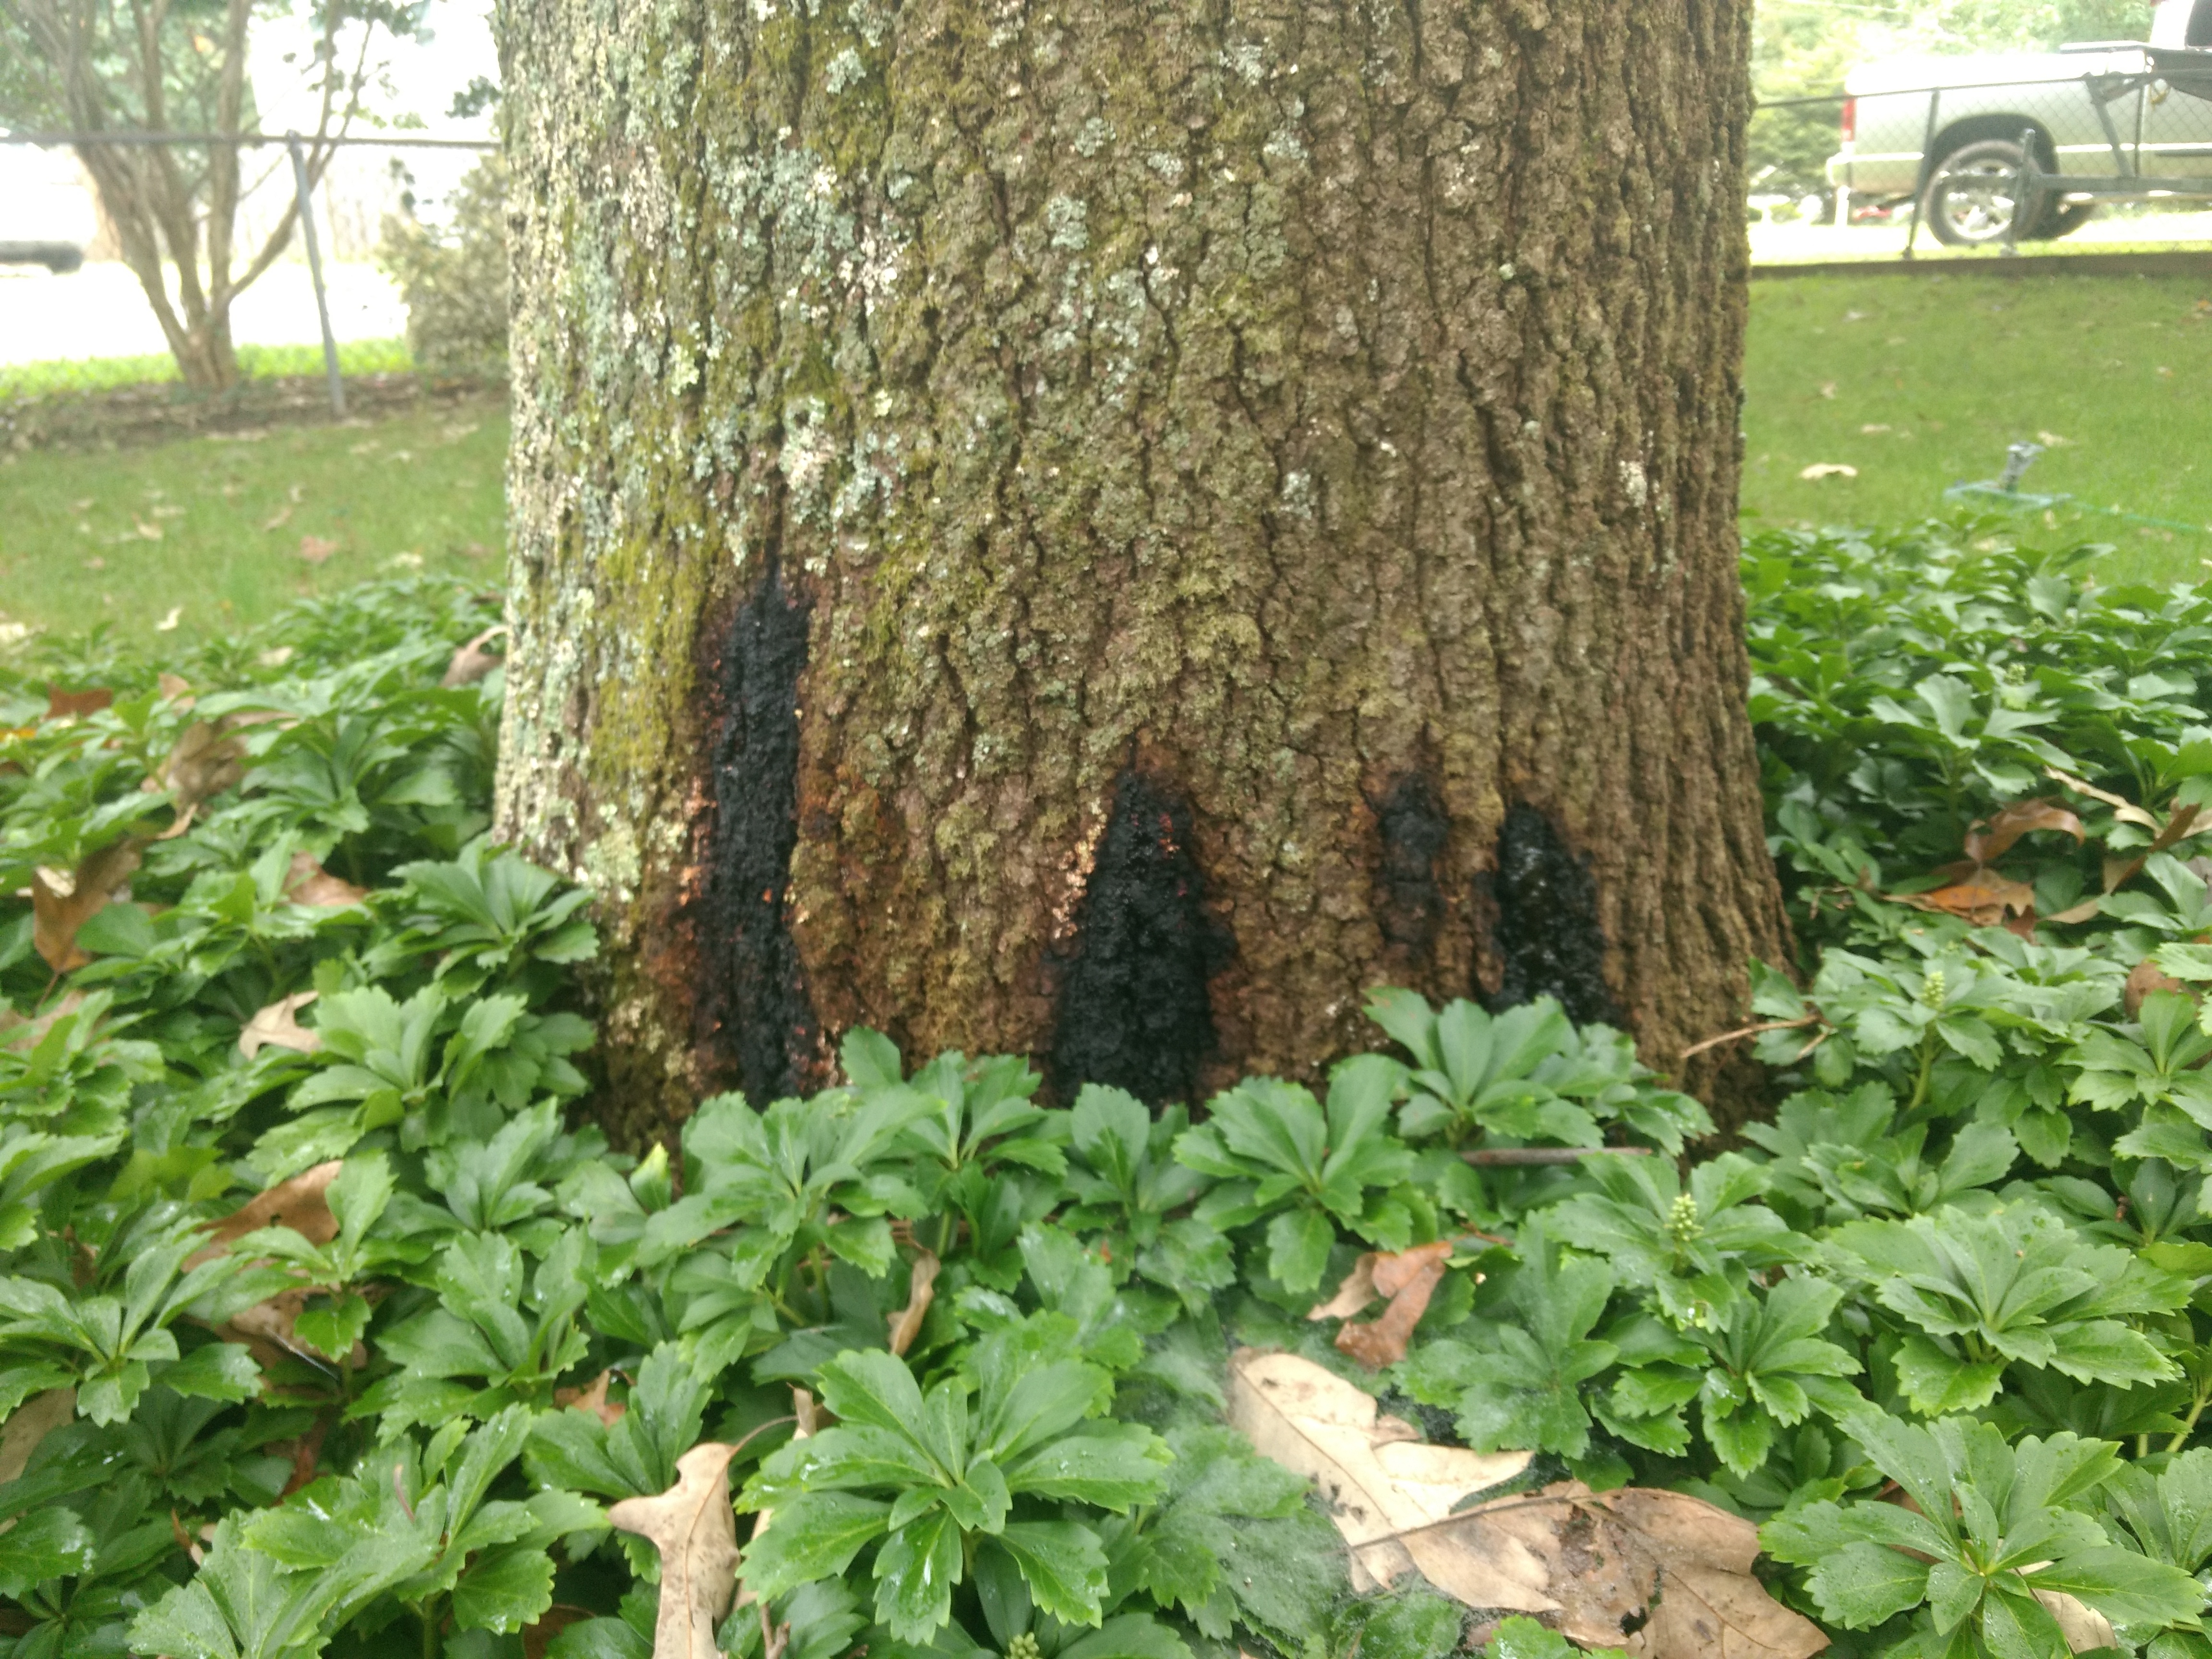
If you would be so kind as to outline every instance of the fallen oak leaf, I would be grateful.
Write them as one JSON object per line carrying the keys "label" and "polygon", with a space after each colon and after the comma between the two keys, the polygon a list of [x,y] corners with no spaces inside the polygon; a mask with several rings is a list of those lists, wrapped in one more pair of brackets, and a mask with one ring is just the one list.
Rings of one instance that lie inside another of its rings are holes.
{"label": "fallen oak leaf", "polygon": [[302,850],[293,853],[285,878],[283,895],[292,903],[315,908],[344,908],[364,902],[368,890],[330,874],[313,855]]}
{"label": "fallen oak leaf", "polygon": [[319,993],[311,989],[283,999],[259,1009],[242,1028],[237,1045],[240,1054],[252,1060],[264,1046],[279,1047],[302,1054],[319,1053],[322,1046],[319,1034],[299,1025],[295,1017],[300,1009],[316,1000]]}
{"label": "fallen oak leaf", "polygon": [[503,665],[504,658],[489,653],[482,648],[489,641],[509,631],[505,624],[498,624],[484,631],[466,642],[456,650],[441,682],[441,689],[453,689],[473,683],[484,678],[494,669]]}
{"label": "fallen oak leaf", "polygon": [[2116,818],[2156,832],[2160,826],[2153,814],[2118,795],[2100,788],[2054,767],[2045,767],[2045,775],[2084,795],[2112,807]]}
{"label": "fallen oak leaf", "polygon": [[622,1420],[628,1409],[622,1402],[609,1402],[606,1396],[611,1381],[616,1374],[611,1369],[599,1374],[587,1387],[580,1389],[571,1387],[556,1389],[553,1396],[556,1407],[587,1412],[598,1417],[609,1428]]}
{"label": "fallen oak leaf", "polygon": [[72,1386],[46,1390],[19,1405],[0,1428],[0,1486],[3,1486],[21,1475],[33,1450],[47,1434],[74,1419],[76,1393]]}
{"label": "fallen oak leaf", "polygon": [[591,1609],[574,1605],[555,1602],[535,1621],[523,1627],[520,1635],[524,1659],[544,1659],[555,1637],[569,1626],[598,1617]]}
{"label": "fallen oak leaf", "polygon": [[1455,1552],[1421,1529],[1449,1516],[1465,1498],[1515,1480],[1528,1470],[1532,1452],[1487,1453],[1426,1444],[1410,1424],[1379,1413],[1373,1396],[1314,1362],[1292,1355],[1245,1349],[1233,1356],[1229,1370],[1229,1422],[1262,1455],[1317,1481],[1327,1509],[1352,1549],[1352,1587],[1362,1593],[1413,1570],[1455,1595],[1454,1579],[1470,1589],[1479,1582],[1492,1599],[1469,1604],[1529,1612],[1547,1611],[1555,1605],[1541,1590],[1546,1574],[1533,1560],[1522,1573],[1528,1587],[1516,1592],[1498,1587],[1494,1572],[1473,1578]]}
{"label": "fallen oak leaf", "polygon": [[339,544],[336,540],[327,539],[312,535],[302,535],[296,554],[299,558],[313,566],[319,566],[326,562],[339,549]]}
{"label": "fallen oak leaf", "polygon": [[2138,963],[2128,975],[2124,986],[2124,1005],[2128,1018],[2138,1018],[2142,1005],[2151,994],[2162,992],[2181,993],[2196,1000],[2198,994],[2192,987],[2164,973],[2154,957],[2147,957]]}
{"label": "fallen oak leaf", "polygon": [[1446,1239],[1376,1258],[1370,1273],[1376,1291],[1390,1298],[1389,1304],[1380,1318],[1367,1323],[1346,1322],[1338,1332],[1334,1346],[1372,1372],[1404,1359],[1413,1331],[1425,1311],[1434,1291],[1442,1281],[1455,1246]]}
{"label": "fallen oak leaf", "polygon": [[890,1352],[904,1357],[918,1335],[933,1302],[934,1284],[942,1267],[939,1256],[927,1249],[920,1249],[911,1270],[908,1305],[887,1317]]}
{"label": "fallen oak leaf", "polygon": [[2149,845],[2128,860],[2106,859],[2103,871],[2104,891],[2112,892],[2141,870],[2149,856],[2165,851],[2189,836],[2203,809],[2194,802],[2176,806],[2164,826],[2159,829]]}
{"label": "fallen oak leaf", "polygon": [[197,720],[186,728],[154,777],[156,785],[172,793],[181,817],[161,839],[167,839],[181,833],[201,803],[235,786],[243,776],[244,747],[215,723]]}
{"label": "fallen oak leaf", "polygon": [[112,707],[115,695],[111,689],[101,687],[90,688],[81,691],[67,691],[50,687],[46,720],[80,718]]}
{"label": "fallen oak leaf", "polygon": [[2033,888],[1981,867],[1971,867],[1945,886],[1925,893],[1886,895],[1890,900],[1917,908],[1956,915],[1978,926],[2002,925],[2008,915],[2032,915],[2033,909]]}
{"label": "fallen oak leaf", "polygon": [[2069,1593],[2038,1589],[2032,1592],[2058,1626],[2071,1652],[2081,1653],[2118,1647],[2117,1636],[2109,1620]]}
{"label": "fallen oak leaf", "polygon": [[727,1468],[738,1447],[710,1441],[695,1446],[678,1459],[677,1484],[656,1497],[625,1498],[609,1508],[608,1517],[615,1528],[642,1536],[656,1547],[662,1564],[653,1659],[716,1659],[715,1629],[736,1596],[738,1554]]}
{"label": "fallen oak leaf", "polygon": [[293,1468],[279,1498],[291,1496],[315,1479],[321,1449],[331,1425],[328,1413],[318,1415],[307,1431],[294,1440],[272,1442],[264,1449],[270,1455],[289,1457]]}
{"label": "fallen oak leaf", "polygon": [[[1471,1605],[1504,1607],[1503,1597],[1540,1597],[1549,1605],[1532,1609],[1569,1639],[1589,1647],[1624,1650],[1638,1659],[1809,1659],[1829,1644],[1817,1626],[1775,1601],[1752,1571],[1760,1550],[1754,1524],[1688,1494],[1632,1486],[1599,1494],[1571,1480],[1469,1507],[1419,1529],[1429,1540],[1446,1540],[1455,1559],[1449,1584],[1424,1569],[1433,1584]],[[1414,1542],[1408,1534],[1354,1547],[1355,1559]]]}
{"label": "fallen oak leaf", "polygon": [[1330,1299],[1310,1309],[1305,1317],[1311,1322],[1331,1318],[1347,1319],[1362,1312],[1379,1296],[1373,1273],[1378,1253],[1362,1253]]}
{"label": "fallen oak leaf", "polygon": [[1979,866],[1990,864],[2011,848],[2024,834],[2035,830],[2053,830],[2071,835],[2078,845],[2085,839],[2085,830],[2078,816],[2053,800],[2033,799],[2009,804],[1985,822],[1977,822],[1969,830],[1963,846],[1968,858]]}
{"label": "fallen oak leaf", "polygon": [[337,1237],[340,1227],[327,1202],[327,1188],[343,1170],[343,1160],[331,1160],[315,1166],[263,1192],[224,1218],[206,1224],[209,1242],[185,1260],[186,1271],[227,1252],[231,1243],[253,1231],[270,1226],[286,1226],[317,1245],[327,1243]]}
{"label": "fallen oak leaf", "polygon": [[82,924],[116,897],[141,863],[143,842],[128,837],[84,856],[73,872],[64,872],[40,866],[33,872],[30,889],[33,908],[33,944],[40,955],[57,974],[66,972],[92,961],[90,955],[76,947],[76,936]]}

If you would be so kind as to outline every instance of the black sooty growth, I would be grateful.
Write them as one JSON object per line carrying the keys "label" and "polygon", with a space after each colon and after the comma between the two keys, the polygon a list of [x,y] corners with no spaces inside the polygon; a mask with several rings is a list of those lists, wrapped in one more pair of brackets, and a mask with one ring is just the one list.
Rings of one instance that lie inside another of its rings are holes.
{"label": "black sooty growth", "polygon": [[786,922],[786,897],[796,838],[799,750],[799,684],[808,655],[808,609],[802,595],[788,591],[774,565],[737,611],[724,647],[719,673],[724,716],[713,753],[714,828],[703,899],[702,955],[709,981],[701,1006],[711,1025],[711,1043],[753,1099],[764,1100],[798,1091],[799,1063],[815,1045],[815,1023],[798,954]]}
{"label": "black sooty growth", "polygon": [[1118,1086],[1150,1103],[1186,1099],[1196,1088],[1200,1067],[1214,1048],[1216,1034],[1207,983],[1230,956],[1230,939],[1205,908],[1203,875],[1192,853],[1188,808],[1148,778],[1130,772],[1121,777],[1078,914],[1075,941],[1063,977],[1048,1066],[1055,1088],[1066,1096],[1087,1081]]}
{"label": "black sooty growth", "polygon": [[1509,810],[1501,830],[1493,890],[1498,915],[1494,944],[1504,963],[1499,992],[1486,1000],[1493,1012],[1549,994],[1577,1023],[1622,1024],[1622,1017],[1602,976],[1606,941],[1597,916],[1597,890],[1586,858],[1577,856],[1542,811],[1517,802]]}
{"label": "black sooty growth", "polygon": [[1414,956],[1426,956],[1433,944],[1443,919],[1444,900],[1435,867],[1449,838],[1449,822],[1437,792],[1426,776],[1413,773],[1398,779],[1376,810],[1380,845],[1376,886],[1376,918],[1387,944]]}

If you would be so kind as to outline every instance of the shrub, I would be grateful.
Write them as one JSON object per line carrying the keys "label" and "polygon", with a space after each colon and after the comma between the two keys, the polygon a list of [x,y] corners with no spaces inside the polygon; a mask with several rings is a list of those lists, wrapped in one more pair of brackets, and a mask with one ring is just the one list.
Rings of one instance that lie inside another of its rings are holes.
{"label": "shrub", "polygon": [[504,374],[507,349],[508,274],[505,213],[506,167],[495,153],[470,170],[453,193],[451,225],[436,230],[413,218],[386,218],[378,261],[399,286],[408,312],[407,343],[415,364],[431,374],[453,375]]}

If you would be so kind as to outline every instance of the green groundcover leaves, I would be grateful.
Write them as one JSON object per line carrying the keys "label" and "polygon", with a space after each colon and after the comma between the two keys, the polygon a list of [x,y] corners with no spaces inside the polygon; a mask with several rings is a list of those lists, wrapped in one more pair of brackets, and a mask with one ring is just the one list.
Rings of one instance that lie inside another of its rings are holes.
{"label": "green groundcover leaves", "polygon": [[[441,685],[455,649],[491,624],[489,600],[428,580],[363,590],[156,670],[106,643],[29,646],[0,673],[0,859],[17,907],[0,933],[0,1655],[637,1656],[651,1653],[670,1565],[607,1508],[670,1492],[693,1446],[730,1446],[725,1536],[754,1600],[712,1608],[720,1650],[747,1658],[1437,1659],[1559,1659],[1571,1646],[1540,1619],[1486,1615],[1413,1582],[1357,1592],[1321,1496],[1226,1425],[1227,1358],[1239,1346],[1291,1349],[1359,1383],[1407,1432],[1452,1445],[1540,1453],[1539,1477],[1687,1491],[1760,1524],[1765,1582],[1852,1655],[2039,1656],[2095,1643],[2161,1659],[2212,1659],[2203,1577],[2212,1559],[2212,1094],[2206,1094],[2212,918],[2195,816],[2212,801],[2212,603],[2082,581],[2075,565],[1927,534],[1753,537],[1744,558],[1769,828],[1804,956],[1753,969],[1753,1046],[1771,1068],[1773,1109],[1733,1146],[1615,1030],[1573,1024],[1548,998],[1504,1009],[1370,988],[1373,1048],[1310,1079],[1249,1079],[1209,1099],[1152,1104],[1097,1084],[1056,1100],[1018,1056],[905,1056],[872,1031],[843,1033],[836,1085],[805,1099],[703,1101],[673,1146],[618,1155],[588,1122],[592,1035],[573,988],[598,946],[584,895],[485,839],[501,677]],[[1425,1299],[1358,1309],[1360,1363],[1313,1310],[1407,1250]]]}

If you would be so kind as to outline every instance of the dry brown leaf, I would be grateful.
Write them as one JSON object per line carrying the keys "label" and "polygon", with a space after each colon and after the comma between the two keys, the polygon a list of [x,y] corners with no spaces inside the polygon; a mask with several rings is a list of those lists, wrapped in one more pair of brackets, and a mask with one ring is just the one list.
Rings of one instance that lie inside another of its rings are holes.
{"label": "dry brown leaf", "polygon": [[487,629],[457,649],[441,680],[441,688],[452,689],[474,683],[503,665],[504,658],[487,653],[482,648],[491,640],[509,631],[503,623]]}
{"label": "dry brown leaf", "polygon": [[2056,768],[2047,767],[2045,775],[2081,794],[2098,800],[2113,808],[2117,819],[2156,831],[2159,827],[2156,818],[2150,812],[2116,794],[2101,789]]}
{"label": "dry brown leaf", "polygon": [[1773,1601],[1752,1571],[1759,1548],[1755,1524],[1686,1494],[1633,1487],[1598,1494],[1571,1480],[1528,1496],[1484,1504],[1438,1530],[1475,1559],[1526,1551],[1546,1561],[1550,1574],[1546,1589],[1559,1605],[1555,1626],[1571,1640],[1592,1647],[1620,1647],[1640,1659],[1804,1659],[1829,1645],[1815,1625]]}
{"label": "dry brown leaf", "polygon": [[2118,1646],[2117,1638],[2111,1622],[2101,1613],[2091,1608],[2070,1594],[2036,1589],[2033,1595],[2052,1616],[2072,1651],[2077,1653]]}
{"label": "dry brown leaf", "polygon": [[172,793],[186,820],[200,803],[235,786],[242,776],[243,745],[225,735],[216,724],[197,720],[186,728],[155,775],[160,786]]}
{"label": "dry brown leaf", "polygon": [[626,1406],[620,1402],[609,1402],[606,1397],[610,1383],[616,1373],[610,1370],[600,1372],[585,1389],[568,1388],[556,1389],[553,1403],[557,1407],[587,1412],[596,1416],[607,1426],[611,1427],[626,1415]]}
{"label": "dry brown leaf", "polygon": [[136,838],[127,838],[86,856],[70,873],[40,866],[34,871],[30,889],[34,915],[33,943],[40,955],[56,973],[67,972],[93,959],[76,946],[76,937],[84,922],[113,899],[139,866],[143,843]]}
{"label": "dry brown leaf", "polygon": [[280,507],[277,511],[262,524],[261,528],[265,532],[274,532],[289,523],[295,509],[292,505],[288,504]]}
{"label": "dry brown leaf", "polygon": [[2071,835],[2078,844],[2084,839],[2085,830],[2077,816],[2055,801],[2034,799],[2008,805],[1984,823],[1977,823],[1964,839],[1966,856],[1978,865],[1989,865],[2008,850],[2025,834],[2033,830],[2055,830]]}
{"label": "dry brown leaf", "polygon": [[320,1451],[331,1425],[331,1417],[326,1413],[318,1415],[307,1431],[297,1438],[271,1442],[264,1449],[270,1455],[289,1457],[294,1466],[281,1496],[288,1498],[315,1480]]}
{"label": "dry brown leaf", "polygon": [[2124,987],[2124,1003],[2128,1018],[2132,1019],[2138,1018],[2142,1005],[2150,994],[2160,992],[2177,992],[2194,996],[2188,985],[2164,973],[2153,957],[2147,957],[2138,963],[2128,975]]}
{"label": "dry brown leaf", "polygon": [[1455,1510],[1464,1497],[1513,1478],[1528,1466],[1528,1454],[1484,1454],[1422,1444],[1410,1426],[1381,1415],[1364,1391],[1298,1357],[1242,1351],[1231,1362],[1230,1420],[1265,1455],[1318,1480],[1335,1524],[1351,1548],[1354,1588],[1364,1591],[1413,1571],[1472,1607],[1535,1613],[1574,1641],[1653,1659],[1807,1659],[1827,1644],[1819,1628],[1772,1601],[1751,1571],[1759,1549],[1754,1524],[1691,1497],[1658,1490],[1628,1489],[1598,1495],[1576,1481]]}
{"label": "dry brown leaf", "polygon": [[[1379,1413],[1373,1396],[1311,1361],[1292,1355],[1244,1349],[1230,1365],[1229,1419],[1261,1454],[1319,1482],[1326,1506],[1352,1549],[1353,1587],[1364,1591],[1416,1568],[1440,1588],[1458,1595],[1452,1580],[1474,1586],[1455,1552],[1421,1529],[1447,1517],[1463,1498],[1519,1477],[1532,1462],[1530,1452],[1487,1453],[1425,1444],[1411,1425]],[[1534,1613],[1552,1605],[1533,1587],[1516,1598],[1470,1603]],[[1543,1575],[1533,1563],[1525,1574],[1539,1587]]]}
{"label": "dry brown leaf", "polygon": [[319,993],[308,989],[259,1009],[242,1028],[238,1042],[239,1051],[250,1060],[264,1046],[275,1046],[306,1054],[321,1051],[319,1035],[296,1024],[296,1012],[316,1000]]}
{"label": "dry brown leaf", "polygon": [[297,550],[297,556],[311,565],[319,566],[326,562],[340,548],[337,541],[303,534]]}
{"label": "dry brown leaf", "polygon": [[78,718],[110,708],[113,701],[113,691],[106,688],[91,688],[80,691],[69,691],[50,688],[46,719]]}
{"label": "dry brown leaf", "polygon": [[[346,1159],[332,1159],[284,1181],[208,1226],[208,1242],[183,1261],[188,1269],[227,1253],[232,1244],[262,1228],[289,1228],[309,1243],[328,1243],[338,1236],[338,1218],[331,1213],[327,1193]],[[228,1343],[245,1344],[263,1371],[295,1356],[313,1364],[327,1364],[327,1359],[292,1334],[292,1326],[307,1310],[310,1286],[282,1291],[230,1316],[230,1322],[214,1329]],[[368,1349],[355,1342],[351,1364],[368,1364]]]}
{"label": "dry brown leaf", "polygon": [[890,1351],[896,1355],[904,1356],[919,1334],[933,1299],[933,1286],[942,1267],[938,1255],[926,1249],[920,1249],[911,1268],[909,1297],[907,1306],[887,1317]]}
{"label": "dry brown leaf", "polygon": [[[794,1387],[793,1391],[794,1427],[793,1440],[805,1439],[817,1433],[820,1426],[820,1413],[814,1397],[809,1390]],[[774,1514],[772,1508],[763,1507],[757,1511],[750,1540],[757,1543],[769,1530]],[[751,1605],[756,1599],[751,1590],[741,1584],[736,1603],[739,1607]]]}
{"label": "dry brown leaf", "polygon": [[520,1633],[524,1659],[544,1659],[554,1638],[568,1626],[598,1616],[590,1608],[556,1602],[534,1622],[524,1627]]}
{"label": "dry brown leaf", "polygon": [[343,908],[364,902],[368,890],[330,874],[311,854],[302,850],[293,853],[285,880],[284,896],[293,903],[318,908]]}
{"label": "dry brown leaf", "polygon": [[1379,1296],[1373,1274],[1377,1255],[1371,1252],[1361,1255],[1330,1299],[1310,1309],[1306,1316],[1310,1322],[1329,1318],[1348,1319],[1362,1312]]}
{"label": "dry brown leaf", "polygon": [[0,1010],[0,1046],[26,1053],[43,1039],[56,1020],[76,1011],[87,998],[82,990],[70,989],[34,1017],[27,1018],[10,1008]]}
{"label": "dry brown leaf", "polygon": [[614,1527],[643,1536],[657,1547],[661,1562],[660,1591],[653,1659],[716,1659],[715,1628],[734,1599],[738,1555],[727,1467],[738,1447],[710,1441],[696,1445],[678,1460],[678,1483],[659,1496],[623,1499],[607,1510]]}
{"label": "dry brown leaf", "polygon": [[164,697],[185,708],[191,708],[194,701],[190,683],[178,674],[165,671],[157,675],[157,687]]}
{"label": "dry brown leaf", "polygon": [[1391,1298],[1384,1313],[1371,1323],[1345,1323],[1337,1335],[1334,1346],[1371,1371],[1404,1359],[1411,1335],[1444,1274],[1454,1248],[1449,1240],[1419,1246],[1395,1255],[1377,1255],[1370,1272],[1375,1291]]}
{"label": "dry brown leaf", "polygon": [[1984,868],[1975,868],[1960,878],[1930,892],[1895,896],[1915,908],[1952,914],[1978,926],[1996,926],[2003,923],[2008,915],[2033,915],[2033,888]]}
{"label": "dry brown leaf", "polygon": [[40,1393],[21,1404],[7,1419],[0,1431],[0,1486],[12,1481],[22,1474],[33,1450],[46,1434],[70,1422],[74,1419],[76,1396],[74,1388],[59,1388]]}
{"label": "dry brown leaf", "polygon": [[207,1224],[208,1242],[185,1261],[187,1270],[226,1252],[232,1243],[252,1231],[272,1226],[286,1226],[318,1245],[337,1237],[339,1224],[326,1204],[326,1189],[343,1169],[343,1160],[331,1160],[313,1167],[266,1190],[220,1221]]}

